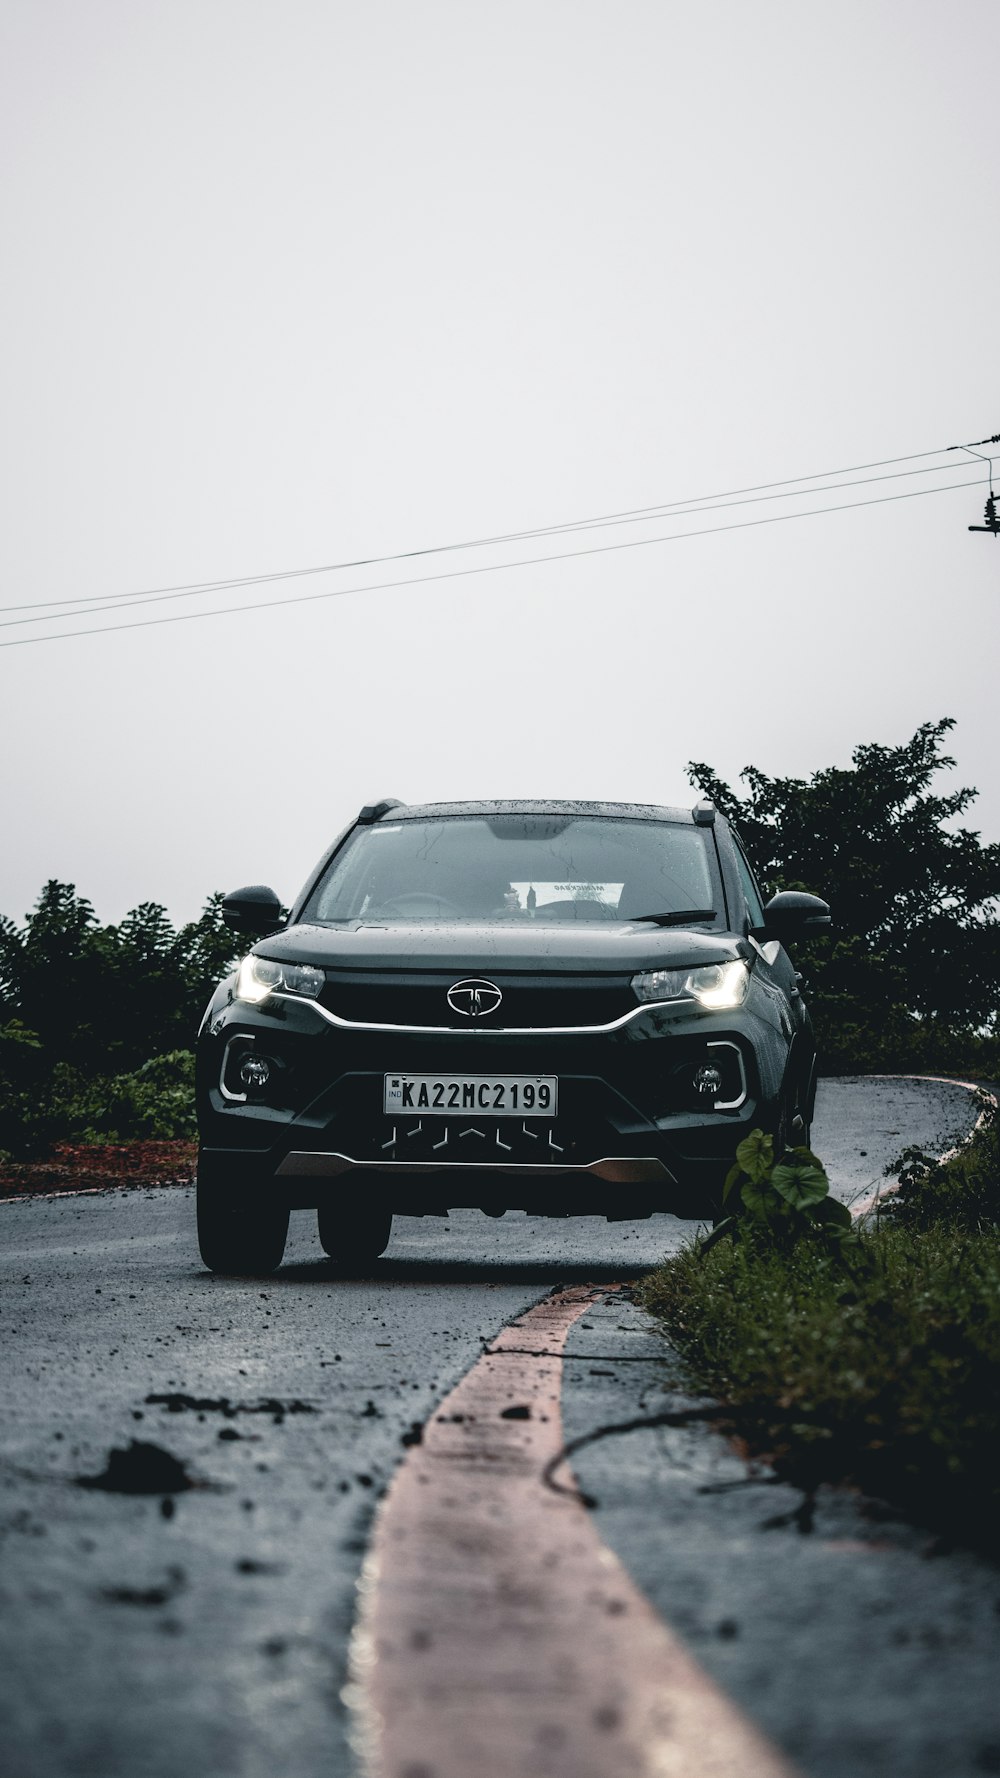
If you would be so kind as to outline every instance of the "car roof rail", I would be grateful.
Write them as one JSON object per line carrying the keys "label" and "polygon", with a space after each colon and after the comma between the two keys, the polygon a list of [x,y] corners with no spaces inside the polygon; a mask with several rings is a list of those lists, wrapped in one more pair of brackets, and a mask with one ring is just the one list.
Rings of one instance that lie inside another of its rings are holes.
{"label": "car roof rail", "polygon": [[360,811],[357,817],[357,825],[370,825],[376,823],[386,814],[392,810],[406,807],[400,799],[388,798],[376,803],[364,806]]}
{"label": "car roof rail", "polygon": [[706,799],[695,804],[692,810],[692,817],[695,824],[701,826],[711,826],[715,824],[716,816],[716,807],[714,803]]}

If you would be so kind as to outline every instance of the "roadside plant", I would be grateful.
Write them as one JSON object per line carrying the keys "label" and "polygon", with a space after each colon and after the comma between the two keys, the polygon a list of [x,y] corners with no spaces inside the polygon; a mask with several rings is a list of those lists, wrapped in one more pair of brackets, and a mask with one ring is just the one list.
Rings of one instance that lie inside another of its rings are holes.
{"label": "roadside plant", "polygon": [[912,1145],[885,1169],[898,1179],[898,1189],[880,1199],[880,1208],[886,1221],[918,1231],[947,1227],[973,1234],[985,1234],[1000,1229],[1000,1114],[990,1095],[981,1095],[982,1112],[972,1136],[945,1156],[933,1156]]}
{"label": "roadside plant", "polygon": [[858,1241],[848,1207],[829,1196],[829,1180],[821,1161],[808,1147],[787,1149],[776,1158],[774,1136],[756,1127],[737,1147],[735,1160],[723,1187],[723,1203],[729,1212],[700,1244],[700,1252],[705,1253],[726,1235],[735,1236],[747,1231],[775,1246],[790,1247],[804,1236],[818,1231],[835,1249]]}

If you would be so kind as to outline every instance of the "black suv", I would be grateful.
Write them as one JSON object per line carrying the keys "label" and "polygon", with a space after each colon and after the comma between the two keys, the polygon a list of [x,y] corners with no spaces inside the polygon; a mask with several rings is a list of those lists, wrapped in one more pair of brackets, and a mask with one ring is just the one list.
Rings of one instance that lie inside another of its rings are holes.
{"label": "black suv", "polygon": [[815,1049],[809,1017],[783,942],[831,923],[827,904],[797,891],[776,895],[765,907],[737,836],[709,802],[687,810],[632,804],[501,801],[410,806],[387,800],[365,808],[324,858],[286,917],[273,890],[250,886],[225,897],[223,916],[233,931],[263,936],[212,998],[201,1028],[198,1052],[198,1229],[203,1260],[216,1272],[263,1272],[281,1263],[291,1208],[315,1208],[325,1252],[347,1266],[375,1258],[388,1243],[392,1214],[440,1215],[457,1206],[555,1216],[592,1213],[618,1220],[664,1212],[711,1219],[738,1141],[755,1125],[773,1131],[781,1144],[807,1140],[815,1088]]}

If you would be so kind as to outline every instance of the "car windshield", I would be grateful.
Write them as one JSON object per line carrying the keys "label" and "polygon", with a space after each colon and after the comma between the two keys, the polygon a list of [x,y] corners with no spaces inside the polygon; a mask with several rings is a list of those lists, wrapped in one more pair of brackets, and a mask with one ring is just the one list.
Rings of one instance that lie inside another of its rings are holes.
{"label": "car windshield", "polygon": [[708,830],[687,823],[535,814],[410,819],[355,828],[311,893],[300,918],[320,925],[342,921],[388,922],[621,921],[653,916],[692,914],[710,921],[723,907],[713,844]]}

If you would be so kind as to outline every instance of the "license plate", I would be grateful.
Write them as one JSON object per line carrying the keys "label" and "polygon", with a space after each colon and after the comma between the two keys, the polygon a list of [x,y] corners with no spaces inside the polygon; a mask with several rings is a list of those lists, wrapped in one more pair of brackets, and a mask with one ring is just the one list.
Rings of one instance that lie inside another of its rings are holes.
{"label": "license plate", "polygon": [[408,1113],[443,1116],[470,1113],[493,1116],[521,1117],[542,1116],[550,1118],[556,1114],[558,1079],[552,1076],[482,1075],[467,1076],[426,1074],[387,1074],[384,1078],[384,1111],[389,1114]]}

